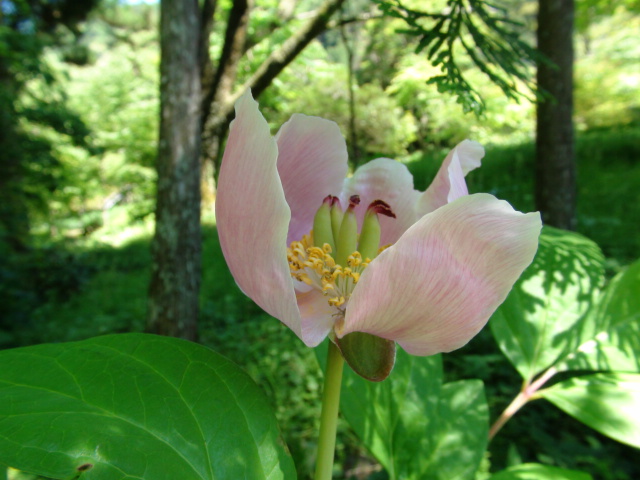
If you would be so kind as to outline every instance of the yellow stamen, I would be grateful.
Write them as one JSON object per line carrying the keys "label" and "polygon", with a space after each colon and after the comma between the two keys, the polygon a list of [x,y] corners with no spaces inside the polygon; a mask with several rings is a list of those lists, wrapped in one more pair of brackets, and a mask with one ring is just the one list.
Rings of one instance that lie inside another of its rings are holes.
{"label": "yellow stamen", "polygon": [[350,296],[354,286],[359,281],[361,273],[368,263],[363,262],[361,254],[357,251],[352,252],[347,258],[344,266],[336,263],[335,259],[332,255],[333,250],[327,242],[320,247],[316,246],[312,243],[312,235],[306,235],[299,241],[293,241],[287,251],[287,257],[292,277],[299,281],[317,288],[323,293],[330,305],[342,311]]}

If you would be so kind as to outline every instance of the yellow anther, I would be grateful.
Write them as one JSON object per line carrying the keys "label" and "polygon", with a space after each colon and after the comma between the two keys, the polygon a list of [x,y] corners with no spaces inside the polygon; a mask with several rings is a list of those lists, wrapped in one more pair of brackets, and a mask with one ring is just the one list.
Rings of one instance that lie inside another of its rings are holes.
{"label": "yellow anther", "polygon": [[347,258],[347,262],[348,266],[353,267],[357,267],[362,263],[362,259],[360,254],[356,251]]}
{"label": "yellow anther", "polygon": [[388,244],[381,246],[378,251],[378,255],[379,254],[383,251],[390,247],[393,244]]}
{"label": "yellow anther", "polygon": [[344,304],[345,302],[345,297],[343,296],[339,296],[341,297],[334,297],[328,300],[329,304],[334,306],[338,307]]}
{"label": "yellow anther", "polygon": [[323,292],[326,292],[330,290],[335,290],[335,288],[333,284],[328,282],[324,284],[323,289],[322,287]]}
{"label": "yellow anther", "polygon": [[292,277],[299,281],[316,288],[325,295],[330,306],[338,308],[347,304],[355,284],[359,281],[361,273],[371,260],[367,258],[363,260],[361,253],[354,250],[345,260],[344,264],[340,265],[332,254],[334,249],[327,242],[320,247],[313,244],[312,236],[306,234],[301,241],[293,241],[287,250],[287,257]]}

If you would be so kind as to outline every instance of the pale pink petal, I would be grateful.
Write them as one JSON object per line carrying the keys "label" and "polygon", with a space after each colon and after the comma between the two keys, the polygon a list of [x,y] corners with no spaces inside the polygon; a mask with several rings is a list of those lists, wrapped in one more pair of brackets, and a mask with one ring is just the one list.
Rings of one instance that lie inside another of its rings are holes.
{"label": "pale pink petal", "polygon": [[464,178],[468,172],[480,166],[481,160],[484,156],[484,149],[479,143],[465,139],[453,149],[447,156],[433,181],[429,187],[421,196],[416,206],[416,214],[420,217],[460,197],[469,194]]}
{"label": "pale pink petal", "polygon": [[539,213],[523,214],[514,210],[507,202],[498,200],[489,194],[476,194],[462,197],[423,217],[402,236],[396,244],[381,253],[364,271],[347,307],[344,327],[339,336],[355,331],[365,332],[396,341],[410,354],[427,355],[454,350],[466,344],[486,323],[493,312],[504,300],[516,280],[532,260],[537,249],[541,221]]}
{"label": "pale pink petal", "polygon": [[357,169],[352,177],[345,179],[342,193],[340,197],[343,206],[348,205],[349,196],[356,194],[360,196],[360,205],[355,209],[360,227],[368,205],[375,200],[382,200],[389,204],[397,218],[392,218],[384,216],[379,216],[382,230],[381,245],[394,243],[416,221],[415,206],[419,193],[413,189],[413,177],[404,164],[387,158],[381,158],[372,161]]}
{"label": "pale pink petal", "polygon": [[299,240],[311,230],[314,215],[327,195],[337,196],[340,192],[348,167],[347,163],[348,157],[345,141],[336,123],[324,119],[295,113],[281,128],[276,136],[279,153],[277,165],[286,199],[291,209],[292,218],[290,223],[287,244],[295,240]]}
{"label": "pale pink petal", "polygon": [[321,343],[326,337],[333,327],[335,320],[334,314],[336,313],[335,307],[329,305],[326,297],[318,289],[312,289],[305,292],[297,292],[297,296],[298,304],[302,318],[302,335],[307,346],[314,347]]}
{"label": "pale pink petal", "polygon": [[256,302],[261,308],[287,325],[303,340],[300,315],[297,306],[293,284],[286,256],[286,241],[290,215],[276,166],[278,152],[275,140],[271,137],[268,125],[248,91],[235,103],[236,117],[230,127],[230,132],[223,158],[217,187],[216,214],[217,228],[223,253],[232,274],[241,290]]}

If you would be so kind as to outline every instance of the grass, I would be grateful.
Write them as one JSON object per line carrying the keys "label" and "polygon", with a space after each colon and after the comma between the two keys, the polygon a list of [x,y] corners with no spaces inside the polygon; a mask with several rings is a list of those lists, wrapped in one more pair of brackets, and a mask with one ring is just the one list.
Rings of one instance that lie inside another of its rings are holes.
{"label": "grass", "polygon": [[[307,478],[311,472],[319,412],[320,374],[313,350],[307,348],[284,326],[264,313],[238,290],[224,262],[214,225],[204,227],[200,330],[202,342],[239,364],[262,386],[271,400],[302,478]],[[143,330],[150,268],[150,235],[146,234],[113,248],[93,241],[51,254],[43,254],[32,261],[43,271],[38,294],[42,297],[29,312],[28,319],[0,338],[6,346],[47,342],[71,341],[107,333]],[[640,245],[636,222],[640,217],[638,194],[640,183],[640,128],[614,131],[598,131],[579,136],[577,144],[579,176],[579,230],[598,242],[614,265],[623,265],[637,257]],[[633,457],[628,448],[601,436],[556,411],[550,404],[529,405],[506,427],[492,447],[490,460],[496,468],[517,461],[538,461],[592,472],[595,478],[618,480],[640,478],[640,468],[626,459]],[[509,147],[489,147],[482,168],[469,174],[470,191],[486,191],[510,201],[516,208],[526,211],[533,210],[532,184],[533,147],[530,143]],[[449,378],[482,378],[486,381],[493,418],[518,389],[520,379],[498,350],[489,332],[485,330],[468,347],[445,357]],[[416,188],[424,189],[439,166],[442,155],[432,156],[407,164],[415,177]],[[342,465],[363,454],[344,423],[337,463]],[[550,439],[550,432],[561,427],[561,441]]]}

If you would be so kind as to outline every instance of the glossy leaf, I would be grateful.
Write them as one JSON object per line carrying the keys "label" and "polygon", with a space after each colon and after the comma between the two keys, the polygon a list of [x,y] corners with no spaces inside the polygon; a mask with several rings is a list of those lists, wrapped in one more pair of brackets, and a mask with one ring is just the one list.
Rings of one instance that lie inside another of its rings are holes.
{"label": "glossy leaf", "polygon": [[574,378],[558,383],[549,388],[538,392],[545,398],[566,412],[587,425],[604,434],[621,442],[640,448],[640,374],[625,374],[603,373]]}
{"label": "glossy leaf", "polygon": [[[442,363],[440,355],[428,357],[413,357],[398,349],[395,366],[389,377],[383,382],[373,383],[363,379],[349,369],[345,369],[341,400],[341,412],[365,446],[388,472],[390,479],[472,479],[481,461],[487,444],[488,426],[488,411],[482,382],[473,380],[442,384]],[[324,357],[324,346],[320,347],[318,357]],[[324,364],[324,358],[319,360]]]}
{"label": "glossy leaf", "polygon": [[541,235],[539,249],[533,263],[523,274],[503,304],[495,313],[490,322],[491,330],[500,347],[524,379],[529,379],[577,350],[578,347],[593,337],[599,330],[587,313],[596,299],[604,280],[603,254],[595,243],[575,233],[545,227]]}
{"label": "glossy leaf", "polygon": [[590,480],[593,478],[589,474],[582,472],[544,465],[540,464],[528,463],[511,467],[496,473],[491,476],[488,480]]}
{"label": "glossy leaf", "polygon": [[596,333],[579,347],[575,355],[571,355],[562,367],[568,369],[591,370],[604,370],[634,372],[640,371],[640,261],[636,261],[624,271],[617,275],[607,287],[603,296],[590,313],[590,322],[597,327]]}
{"label": "glossy leaf", "polygon": [[0,462],[25,471],[57,479],[75,478],[81,471],[85,480],[158,479],[162,478],[187,480],[243,478],[260,479],[294,479],[295,475],[293,464],[282,443],[276,423],[266,398],[257,385],[236,365],[203,346],[177,339],[140,334],[126,334],[100,337],[75,343],[41,345],[0,352]]}

